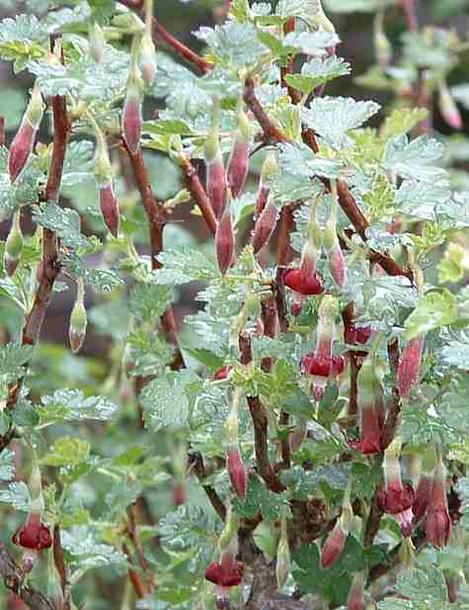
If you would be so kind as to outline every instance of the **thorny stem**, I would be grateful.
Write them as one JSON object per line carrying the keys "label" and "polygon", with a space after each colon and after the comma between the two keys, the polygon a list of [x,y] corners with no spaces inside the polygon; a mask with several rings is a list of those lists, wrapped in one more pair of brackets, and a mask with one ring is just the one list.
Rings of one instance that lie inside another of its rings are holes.
{"label": "thorny stem", "polygon": [[147,585],[150,592],[155,588],[155,584],[153,575],[146,560],[139,535],[137,521],[136,502],[130,506],[128,513],[129,513],[129,523],[127,531],[138,557],[139,564],[147,579]]}
{"label": "thorny stem", "polygon": [[128,547],[125,543],[122,545],[122,549],[127,558],[129,564],[128,573],[130,581],[134,589],[136,595],[138,599],[142,599],[147,596],[148,593],[142,579],[140,575],[133,567],[133,562],[132,555]]}
{"label": "thorny stem", "polygon": [[60,526],[56,524],[54,527],[53,538],[53,556],[56,569],[59,575],[63,599],[63,605],[62,610],[70,610],[71,605],[70,588],[70,584],[68,576],[68,570],[65,562],[63,549],[61,539]]}
{"label": "thorny stem", "polygon": [[214,235],[216,231],[217,223],[211,204],[210,200],[202,183],[196,169],[187,157],[181,156],[179,161],[184,173],[187,187],[191,193],[195,201],[199,208],[207,226]]}
{"label": "thorny stem", "polygon": [[399,344],[396,337],[389,342],[387,347],[389,364],[393,381],[392,395],[384,428],[383,439],[383,444],[385,448],[390,444],[394,437],[398,424],[399,416],[401,408],[401,402],[399,392],[397,385],[397,374],[399,363],[400,354],[399,351]]}
{"label": "thorny stem", "polygon": [[215,511],[223,521],[225,521],[227,512],[225,505],[218,495],[214,487],[211,485],[204,483],[206,476],[205,467],[202,456],[199,452],[189,453],[189,462],[192,467],[192,470],[201,484],[204,491],[207,497]]}

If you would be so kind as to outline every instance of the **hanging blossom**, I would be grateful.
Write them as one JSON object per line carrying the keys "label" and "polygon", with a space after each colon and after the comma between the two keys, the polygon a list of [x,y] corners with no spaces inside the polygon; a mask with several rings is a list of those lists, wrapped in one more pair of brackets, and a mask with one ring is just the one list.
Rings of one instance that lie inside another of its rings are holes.
{"label": "hanging blossom", "polygon": [[436,548],[442,548],[447,545],[451,532],[451,521],[448,507],[446,483],[446,469],[440,451],[439,452],[437,464],[434,471],[430,500],[427,511],[425,526],[427,541]]}
{"label": "hanging blossom", "polygon": [[383,429],[385,412],[384,404],[382,380],[384,375],[382,363],[370,354],[365,360],[358,375],[358,387],[359,425],[360,436],[358,441],[349,441],[350,446],[365,454],[373,454],[380,453],[384,450],[383,441]]}
{"label": "hanging blossom", "polygon": [[221,219],[226,208],[228,188],[223,159],[219,144],[219,128],[220,112],[218,99],[213,101],[213,113],[211,129],[204,145],[204,157],[206,165],[206,183],[207,193],[210,199],[213,211],[217,219]]}
{"label": "hanging blossom", "polygon": [[350,531],[353,515],[353,510],[350,501],[350,491],[351,487],[349,482],[344,493],[341,514],[334,527],[329,533],[321,550],[320,563],[322,569],[327,569],[333,566],[340,557],[344,549],[347,538]]}
{"label": "hanging blossom", "polygon": [[251,124],[243,108],[242,98],[238,103],[236,118],[237,118],[237,127],[234,138],[226,173],[228,186],[230,189],[233,197],[239,197],[243,192],[248,173],[249,165],[249,152],[252,136]]}
{"label": "hanging blossom", "polygon": [[344,256],[337,235],[337,208],[338,208],[336,183],[333,179],[331,182],[331,191],[332,197],[330,207],[330,214],[322,238],[322,242],[324,246],[327,256],[329,270],[333,279],[339,287],[344,287],[346,280],[346,265]]}
{"label": "hanging blossom", "polygon": [[119,208],[114,189],[114,180],[112,168],[108,153],[106,140],[101,130],[92,116],[88,113],[88,118],[94,127],[96,136],[97,148],[97,154],[94,171],[96,181],[99,189],[100,207],[102,216],[105,224],[113,236],[117,237],[119,229]]}
{"label": "hanging blossom", "polygon": [[337,356],[333,355],[333,347],[335,336],[335,320],[337,313],[337,301],[330,295],[325,295],[318,309],[317,343],[315,351],[302,357],[301,368],[302,373],[311,376],[313,385],[313,395],[316,400],[321,400],[329,378],[335,378],[343,372],[345,364],[343,356]]}
{"label": "hanging blossom", "polygon": [[413,525],[413,514],[412,507],[414,500],[414,490],[411,484],[403,484],[401,475],[400,458],[401,444],[400,439],[394,439],[385,452],[383,464],[384,478],[384,489],[377,495],[377,505],[384,511],[392,515],[400,527],[403,536],[408,537],[412,533]]}

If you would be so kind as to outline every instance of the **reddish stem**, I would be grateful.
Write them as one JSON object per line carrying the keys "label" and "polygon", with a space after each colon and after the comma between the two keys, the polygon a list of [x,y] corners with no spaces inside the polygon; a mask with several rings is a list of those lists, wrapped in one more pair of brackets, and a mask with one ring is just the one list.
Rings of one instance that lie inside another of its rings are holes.
{"label": "reddish stem", "polygon": [[184,173],[187,187],[190,191],[201,212],[206,224],[212,233],[215,234],[217,226],[217,221],[214,214],[210,200],[195,168],[187,157],[183,157],[179,160]]}

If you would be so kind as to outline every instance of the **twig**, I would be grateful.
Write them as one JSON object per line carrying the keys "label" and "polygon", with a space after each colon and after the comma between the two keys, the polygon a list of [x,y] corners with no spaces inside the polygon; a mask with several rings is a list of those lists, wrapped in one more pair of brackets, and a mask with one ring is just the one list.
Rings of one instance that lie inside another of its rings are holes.
{"label": "twig", "polygon": [[142,599],[147,596],[147,591],[145,586],[139,573],[132,568],[133,562],[132,555],[128,546],[124,543],[122,546],[123,551],[127,558],[129,564],[128,573],[129,578],[132,585],[136,594],[137,598]]}
{"label": "twig", "polygon": [[266,138],[274,142],[292,142],[275,124],[265,111],[255,94],[255,88],[253,78],[248,78],[246,81],[243,96],[244,101],[251,110],[262,129]]}
{"label": "twig", "polygon": [[135,549],[141,569],[142,569],[147,579],[149,592],[153,591],[155,587],[155,583],[153,575],[146,560],[141,542],[140,540],[137,523],[136,506],[136,502],[130,506],[128,511],[129,517],[129,524],[127,529],[129,537]]}
{"label": "twig", "polygon": [[197,452],[191,452],[189,455],[189,463],[192,468],[192,470],[201,484],[204,491],[208,499],[215,511],[222,520],[225,521],[227,512],[224,504],[213,486],[205,483],[206,475],[205,468],[202,455]]}
{"label": "twig", "polygon": [[289,262],[291,253],[290,236],[294,226],[294,222],[292,204],[288,204],[282,207],[280,218],[280,224],[277,243],[276,260],[277,264],[281,265],[285,265]]}
{"label": "twig", "polygon": [[4,544],[0,541],[0,574],[3,579],[5,587],[22,600],[22,602],[32,610],[55,610],[53,603],[41,593],[35,589],[24,585],[24,575],[21,569],[16,563],[10,555]]}
{"label": "twig", "polygon": [[217,225],[217,223],[211,204],[210,200],[200,179],[196,169],[187,157],[183,156],[180,159],[180,164],[184,173],[187,187],[191,193],[201,212],[206,224],[212,233],[215,234]]}
{"label": "twig", "polygon": [[0,115],[0,147],[4,147],[5,145],[5,117]]}
{"label": "twig", "polygon": [[[141,149],[140,147],[134,155],[124,143],[125,148],[128,154],[136,183],[139,191],[147,218],[150,236],[151,254],[151,263],[152,269],[157,269],[161,268],[161,264],[157,258],[163,248],[163,230],[167,220],[167,213],[162,203],[157,200],[153,192]],[[172,308],[169,308],[161,317],[161,323],[166,336],[174,347],[175,353],[172,365],[173,370],[177,370],[184,367],[184,362],[179,345],[176,324]]]}
{"label": "twig", "polygon": [[56,524],[54,527],[53,540],[53,554],[55,566],[59,575],[63,599],[62,610],[70,610],[70,585],[68,577],[68,571],[65,563],[64,554],[61,542],[60,526]]}
{"label": "twig", "polygon": [[[254,429],[255,449],[257,469],[269,489],[277,493],[283,491],[285,487],[278,477],[269,461],[268,452],[268,421],[266,409],[258,396],[247,396],[247,400]],[[239,338],[240,358],[240,362],[245,365],[249,364],[252,360],[251,336],[246,332],[242,332]]]}

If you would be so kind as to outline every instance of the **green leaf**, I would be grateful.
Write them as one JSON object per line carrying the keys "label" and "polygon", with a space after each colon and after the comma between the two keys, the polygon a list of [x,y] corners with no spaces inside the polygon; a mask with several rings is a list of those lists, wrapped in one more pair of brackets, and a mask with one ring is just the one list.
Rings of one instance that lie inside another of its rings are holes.
{"label": "green leaf", "polygon": [[115,271],[110,269],[94,268],[88,268],[86,271],[86,280],[90,286],[100,293],[110,293],[124,286],[124,279]]}
{"label": "green leaf", "polygon": [[296,178],[309,179],[318,176],[333,178],[337,177],[342,164],[339,160],[326,159],[316,154],[308,147],[304,144],[293,145],[289,144],[279,145],[280,153],[280,161],[281,169]]}
{"label": "green leaf", "polygon": [[53,445],[50,452],[41,459],[41,462],[50,466],[77,466],[88,459],[90,451],[90,444],[87,440],[82,440],[76,437],[65,436],[56,440]]}
{"label": "green leaf", "polygon": [[118,408],[116,404],[105,397],[101,396],[86,396],[81,390],[75,389],[61,389],[56,391],[51,395],[42,396],[41,400],[42,404],[36,407],[41,419],[41,422],[46,423],[69,421],[80,421],[88,419],[105,421],[111,419]]}
{"label": "green leaf", "polygon": [[334,97],[336,98],[329,97],[321,98],[317,97],[310,104],[309,108],[304,108],[302,114],[302,118],[306,125],[311,128],[323,138],[332,147],[338,149],[351,145],[353,141],[348,137],[347,133],[351,130],[359,127],[372,116],[377,113],[380,108],[379,104],[371,101],[356,101],[352,98]]}
{"label": "green leaf", "polygon": [[94,20],[101,24],[104,23],[113,15],[115,7],[115,0],[88,0],[88,4],[89,4],[92,10],[92,20]]}
{"label": "green leaf", "polygon": [[89,241],[81,232],[81,223],[79,214],[74,210],[59,207],[56,203],[51,202],[47,202],[34,209],[34,220],[40,225],[56,232],[61,238],[66,245],[74,249],[78,247],[87,248]]}
{"label": "green leaf", "polygon": [[425,569],[413,568],[405,570],[398,575],[396,586],[399,592],[413,600],[418,601],[447,601],[447,587],[442,573],[436,567],[428,566]]}
{"label": "green leaf", "polygon": [[385,141],[396,136],[400,136],[408,133],[420,122],[424,120],[428,115],[428,110],[424,108],[395,108],[385,120],[379,134]]}
{"label": "green leaf", "polygon": [[11,481],[15,476],[14,454],[10,449],[5,448],[0,455],[0,481]]}
{"label": "green leaf", "polygon": [[274,520],[278,518],[282,511],[288,507],[288,500],[285,495],[273,493],[267,489],[264,483],[256,475],[249,478],[248,494],[245,501],[243,502],[236,498],[234,501],[234,506],[236,513],[242,517],[250,518],[254,517],[260,512],[264,519],[270,520]]}
{"label": "green leaf", "polygon": [[147,322],[151,322],[162,315],[167,310],[173,299],[174,295],[172,288],[170,286],[157,284],[145,284],[141,282],[135,285],[130,295],[129,307],[132,314],[139,320]]}
{"label": "green leaf", "polygon": [[463,370],[469,370],[469,338],[468,333],[464,333],[460,340],[454,340],[449,344],[442,348],[442,360],[448,365],[456,367]]}
{"label": "green leaf", "polygon": [[455,296],[445,288],[428,292],[421,297],[417,304],[415,309],[406,320],[406,325],[405,336],[408,339],[424,334],[431,330],[447,325],[452,324],[457,321],[458,315]]}
{"label": "green leaf", "polygon": [[0,490],[0,503],[5,503],[9,504],[14,508],[20,511],[29,512],[31,498],[28,487],[24,482],[20,481],[21,482],[13,482],[8,485],[7,489]]}
{"label": "green leaf", "polygon": [[425,183],[419,182],[415,180],[404,180],[396,192],[396,205],[401,212],[409,216],[432,221],[436,221],[436,216],[437,206],[441,205],[450,200],[451,194],[449,183],[445,181],[440,182],[436,181]]}
{"label": "green leaf", "polygon": [[5,345],[0,346],[0,379],[5,383],[10,383],[23,376],[25,370],[25,366],[31,358],[33,351],[32,346],[22,346],[12,343],[8,343]]}
{"label": "green leaf", "polygon": [[285,79],[288,84],[304,93],[311,93],[315,88],[332,80],[338,77],[350,74],[351,70],[350,64],[341,58],[334,55],[325,59],[315,58],[302,65],[301,74],[286,75]]}
{"label": "green leaf", "polygon": [[62,545],[67,554],[68,559],[72,568],[72,576],[76,579],[78,574],[82,574],[90,569],[113,565],[125,567],[127,563],[127,559],[124,554],[118,551],[111,545],[100,543],[95,533],[85,526],[78,526],[71,529],[62,531]]}
{"label": "green leaf", "polygon": [[170,363],[173,357],[174,350],[173,346],[169,345],[157,332],[148,332],[148,329],[142,328],[130,334],[126,340],[131,349],[132,368],[131,373],[132,376],[151,376],[163,372],[166,365]]}
{"label": "green leaf", "polygon": [[385,169],[392,171],[404,178],[432,183],[446,179],[447,175],[445,170],[436,166],[442,161],[444,150],[443,144],[435,139],[432,139],[425,135],[410,141],[406,135],[400,135],[392,138],[388,141],[383,158],[383,165]]}
{"label": "green leaf", "polygon": [[153,278],[156,284],[161,284],[177,285],[195,281],[205,281],[219,277],[219,272],[214,261],[205,257],[200,250],[187,246],[177,250],[169,249],[161,253],[158,259],[164,267],[153,272]]}

